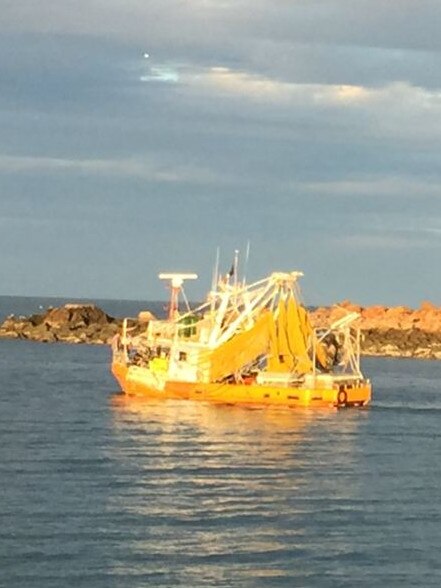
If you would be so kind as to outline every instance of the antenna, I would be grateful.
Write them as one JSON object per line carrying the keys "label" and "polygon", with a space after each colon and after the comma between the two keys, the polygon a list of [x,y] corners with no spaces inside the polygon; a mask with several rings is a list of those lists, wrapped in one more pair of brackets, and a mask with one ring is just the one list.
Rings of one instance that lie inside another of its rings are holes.
{"label": "antenna", "polygon": [[212,284],[212,291],[215,291],[217,287],[219,278],[219,265],[220,251],[220,247],[218,246],[216,250],[216,255],[215,266],[213,271]]}
{"label": "antenna", "polygon": [[244,267],[244,273],[243,280],[244,286],[246,283],[246,276],[249,258],[250,252],[250,240],[247,241],[245,260]]}
{"label": "antenna", "polygon": [[193,273],[160,273],[158,277],[162,280],[169,280],[171,284],[171,294],[169,310],[169,319],[172,320],[174,319],[178,310],[178,302],[179,294],[183,289],[183,284],[185,280],[193,280],[198,278],[197,274]]}

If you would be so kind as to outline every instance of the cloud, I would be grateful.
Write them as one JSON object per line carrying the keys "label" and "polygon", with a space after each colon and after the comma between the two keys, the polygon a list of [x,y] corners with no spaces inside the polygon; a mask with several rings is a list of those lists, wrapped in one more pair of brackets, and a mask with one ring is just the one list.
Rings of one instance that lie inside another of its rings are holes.
{"label": "cloud", "polygon": [[407,111],[426,113],[441,110],[441,90],[429,89],[414,86],[406,82],[393,82],[373,88],[369,86],[325,83],[315,84],[285,81],[275,77],[266,76],[224,66],[218,66],[207,68],[193,68],[188,64],[184,66],[176,66],[176,77],[191,91],[211,90],[213,94],[220,91],[226,96],[241,96],[252,101],[279,102],[301,105],[325,105],[346,107],[353,105],[361,108],[391,110],[400,116]]}
{"label": "cloud", "polygon": [[156,82],[177,83],[179,80],[179,75],[178,71],[174,68],[165,66],[159,66],[150,68],[149,73],[141,75],[138,79],[142,82]]}
{"label": "cloud", "polygon": [[334,181],[330,180],[319,182],[304,182],[302,186],[304,190],[311,194],[328,196],[351,197],[366,197],[383,199],[386,197],[401,200],[410,197],[417,197],[422,195],[441,198],[441,190],[438,179],[417,178],[410,175],[406,175],[404,171],[400,176],[376,177],[372,174],[368,177],[359,177],[355,179],[338,179]]}
{"label": "cloud", "polygon": [[[107,0],[104,10],[102,0],[65,0],[55,3],[50,0],[21,0],[21,2],[8,2],[3,6],[0,27],[5,33],[34,33],[46,35],[67,35],[115,40],[138,47],[140,54],[148,52],[152,59],[183,59],[202,65],[219,61],[230,66],[234,62],[248,72],[268,74],[272,70],[285,79],[314,82],[314,71],[319,82],[325,78],[332,83],[357,85],[370,77],[373,83],[401,80],[419,83],[414,77],[434,83],[441,68],[436,54],[441,48],[438,23],[441,19],[441,6],[438,0],[402,0],[398,3],[387,0],[287,0],[278,0],[276,11],[273,0],[214,0],[151,0],[147,3],[142,0]],[[424,63],[429,66],[424,74]]]}
{"label": "cloud", "polygon": [[112,33],[121,37],[140,37],[146,41],[159,38],[188,39],[191,28],[195,42],[208,39],[214,30],[228,32],[235,38],[240,30],[243,37],[277,38],[306,39],[319,42],[351,45],[353,40],[370,46],[399,47],[415,47],[440,46],[438,31],[441,9],[438,0],[402,0],[398,3],[387,0],[358,0],[356,4],[351,0],[279,0],[275,11],[272,0],[254,0],[252,4],[247,0],[191,0],[184,2],[177,0],[126,0],[123,5],[119,0],[107,0],[104,10],[101,0],[67,0],[55,3],[50,0],[23,0],[19,3],[7,2],[2,8],[1,27],[5,30],[15,30],[99,35]]}
{"label": "cloud", "polygon": [[147,160],[127,159],[63,159],[59,158],[0,155],[0,171],[15,174],[24,172],[37,173],[68,173],[97,175],[109,177],[118,176],[142,179],[148,181],[167,183],[209,183],[220,180],[214,173],[206,169],[182,165],[166,165]]}
{"label": "cloud", "polygon": [[[107,244],[101,251],[97,232],[112,235],[116,224],[122,228],[136,268],[171,257],[201,255],[244,238],[244,231],[253,237],[257,271],[297,263],[320,281],[333,274],[322,294],[327,297],[346,297],[356,285],[364,295],[382,296],[390,284],[402,298],[402,250],[417,275],[414,286],[419,291],[424,278],[439,292],[439,280],[426,253],[439,244],[441,154],[441,38],[438,31],[441,14],[440,0],[276,0],[218,0],[64,0],[58,3],[51,0],[6,0],[0,23],[0,124],[0,213],[3,218],[51,218],[55,223],[51,236],[36,226],[20,235],[29,250],[35,250],[35,238],[45,239],[44,259],[51,256],[59,237],[92,277],[95,268],[88,266],[91,250],[108,264]],[[99,217],[99,229],[69,239],[64,222]],[[18,232],[4,220],[1,242],[5,251]],[[43,285],[56,265],[51,263],[37,281]],[[28,260],[29,276],[33,270],[24,244],[20,267]],[[10,277],[8,284],[13,290],[13,271],[2,271]],[[148,235],[144,219],[150,218]],[[156,251],[146,260],[146,251]]]}
{"label": "cloud", "polygon": [[240,71],[235,71],[226,67],[212,67],[205,75],[205,83],[233,94],[240,94],[254,100],[265,99],[263,100],[308,102],[310,103],[319,102],[332,104],[337,103],[347,104],[367,101],[375,96],[375,91],[360,86],[340,85],[308,84],[291,83],[269,78],[261,75],[255,75]]}
{"label": "cloud", "polygon": [[422,249],[439,248],[441,244],[440,234],[437,232],[434,234],[427,234],[427,230],[423,229],[421,231],[405,230],[379,232],[381,231],[364,232],[348,234],[330,238],[330,244],[338,247],[351,248],[356,249],[362,252],[366,252],[366,250],[377,251],[394,250],[403,252],[417,248]]}

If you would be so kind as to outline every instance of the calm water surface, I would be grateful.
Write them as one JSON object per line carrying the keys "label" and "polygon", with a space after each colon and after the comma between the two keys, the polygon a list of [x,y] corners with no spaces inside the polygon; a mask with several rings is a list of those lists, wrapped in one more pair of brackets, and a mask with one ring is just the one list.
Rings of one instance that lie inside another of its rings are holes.
{"label": "calm water surface", "polygon": [[186,402],[157,403],[123,398],[108,372],[109,353],[107,347],[54,345],[0,340],[0,587],[28,587],[255,586],[367,586],[441,586],[441,426],[441,363],[404,360],[370,359],[363,366],[375,382],[375,401],[369,410],[345,410],[332,412],[251,410]]}

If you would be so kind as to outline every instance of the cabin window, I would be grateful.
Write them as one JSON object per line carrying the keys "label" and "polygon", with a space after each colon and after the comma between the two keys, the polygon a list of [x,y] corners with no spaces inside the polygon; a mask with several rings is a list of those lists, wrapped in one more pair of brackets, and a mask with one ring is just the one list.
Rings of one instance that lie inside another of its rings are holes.
{"label": "cabin window", "polygon": [[187,359],[187,353],[185,352],[180,351],[179,354],[179,361],[186,361]]}

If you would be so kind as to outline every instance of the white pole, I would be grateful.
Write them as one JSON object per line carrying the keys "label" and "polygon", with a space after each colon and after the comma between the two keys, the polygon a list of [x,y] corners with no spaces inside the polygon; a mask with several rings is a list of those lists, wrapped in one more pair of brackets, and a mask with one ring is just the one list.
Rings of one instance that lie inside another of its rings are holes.
{"label": "white pole", "polygon": [[219,267],[220,253],[220,249],[219,245],[216,249],[215,267],[214,268],[212,284],[212,291],[215,291],[217,288],[219,277]]}
{"label": "white pole", "polygon": [[234,263],[234,285],[235,289],[237,288],[238,278],[238,262],[239,250],[235,250]]}
{"label": "white pole", "polygon": [[243,283],[245,287],[246,281],[246,275],[248,263],[250,252],[250,240],[247,241],[246,252],[244,268],[244,272]]}

